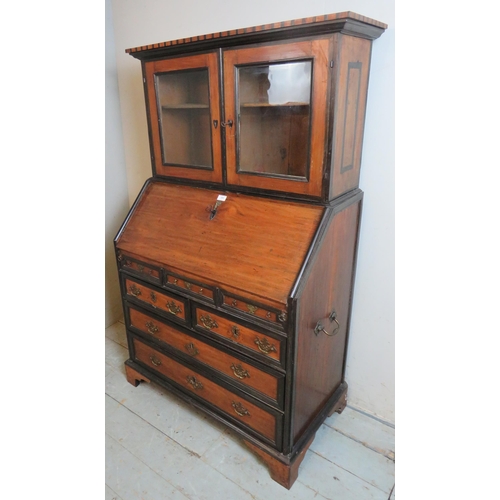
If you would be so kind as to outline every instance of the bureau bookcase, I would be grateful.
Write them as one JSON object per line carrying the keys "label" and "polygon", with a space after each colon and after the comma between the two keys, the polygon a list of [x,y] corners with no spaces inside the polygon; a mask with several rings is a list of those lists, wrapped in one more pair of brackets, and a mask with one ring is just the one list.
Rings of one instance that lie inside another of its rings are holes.
{"label": "bureau bookcase", "polygon": [[130,358],[125,362],[128,381],[137,387],[140,381],[155,382],[234,430],[268,465],[272,478],[289,489],[297,477],[300,463],[324,418],[346,407],[347,384],[344,377],[363,193],[358,187],[372,41],[382,34],[387,25],[349,12],[254,27],[137,47],[126,51],[141,61],[147,113],[153,176],[147,180],[115,239]]}

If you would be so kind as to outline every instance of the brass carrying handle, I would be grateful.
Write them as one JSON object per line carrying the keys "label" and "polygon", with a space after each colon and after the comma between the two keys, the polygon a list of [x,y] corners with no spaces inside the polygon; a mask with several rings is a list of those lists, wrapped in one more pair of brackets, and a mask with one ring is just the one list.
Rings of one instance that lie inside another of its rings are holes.
{"label": "brass carrying handle", "polygon": [[133,284],[129,287],[129,291],[135,296],[137,296],[141,295],[141,290],[134,284]]}
{"label": "brass carrying handle", "polygon": [[333,310],[329,317],[331,323],[333,320],[337,325],[335,329],[331,332],[333,333],[328,333],[320,321],[318,321],[314,330],[314,332],[317,336],[319,333],[323,333],[328,336],[333,336],[337,334],[340,327],[340,325],[336,318],[337,318],[337,314]]}
{"label": "brass carrying handle", "polygon": [[221,122],[221,126],[224,127],[228,126],[231,127],[233,126],[233,121],[231,120],[226,121],[228,122]]}

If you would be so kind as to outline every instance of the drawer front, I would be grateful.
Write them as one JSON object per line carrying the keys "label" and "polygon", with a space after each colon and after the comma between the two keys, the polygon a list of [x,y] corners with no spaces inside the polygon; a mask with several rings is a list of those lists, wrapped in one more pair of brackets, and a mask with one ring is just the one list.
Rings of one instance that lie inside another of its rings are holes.
{"label": "drawer front", "polygon": [[287,316],[286,311],[277,311],[270,308],[267,308],[261,305],[254,304],[243,299],[231,296],[224,293],[223,296],[223,305],[231,309],[235,309],[263,320],[278,324],[283,327],[286,322]]}
{"label": "drawer front", "polygon": [[194,393],[202,399],[214,405],[218,408],[268,439],[275,444],[276,442],[277,418],[282,418],[274,416],[243,398],[222,387],[191,369],[177,362],[134,338],[133,341],[136,360],[140,361],[151,369],[160,373],[178,384],[188,391]]}
{"label": "drawer front", "polygon": [[246,327],[236,322],[213,313],[201,308],[197,307],[196,312],[196,324],[197,326],[214,333],[237,344],[247,347],[267,358],[280,362],[282,350],[284,349],[283,342],[274,338],[260,333],[252,329]]}
{"label": "drawer front", "polygon": [[185,279],[179,276],[168,273],[167,272],[165,281],[166,285],[168,285],[179,288],[182,291],[191,293],[196,296],[204,298],[214,302],[214,291],[212,288],[202,284]]}
{"label": "drawer front", "polygon": [[186,318],[186,302],[179,297],[177,298],[155,290],[126,277],[125,282],[126,294],[128,298],[133,298],[139,301],[147,304],[162,312],[176,317],[176,318],[185,322]]}
{"label": "drawer front", "polygon": [[160,268],[151,265],[140,261],[124,254],[118,253],[117,258],[121,268],[126,271],[134,273],[149,281],[151,281],[156,284],[161,284],[161,272]]}
{"label": "drawer front", "polygon": [[178,350],[192,357],[198,361],[226,375],[231,379],[255,390],[269,397],[279,405],[282,405],[281,396],[283,391],[279,391],[279,384],[278,379],[283,380],[282,376],[277,377],[260,370],[253,365],[244,362],[198,339],[184,333],[165,323],[151,317],[146,314],[135,309],[129,308],[130,325],[143,332],[152,335]]}

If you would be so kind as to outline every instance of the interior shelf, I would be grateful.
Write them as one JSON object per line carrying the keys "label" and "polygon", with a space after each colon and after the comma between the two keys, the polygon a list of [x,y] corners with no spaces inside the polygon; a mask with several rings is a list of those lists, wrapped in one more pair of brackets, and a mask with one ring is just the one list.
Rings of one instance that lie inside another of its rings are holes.
{"label": "interior shelf", "polygon": [[185,103],[181,104],[162,105],[162,109],[167,109],[165,110],[172,109],[208,109],[209,105],[208,104],[188,103]]}
{"label": "interior shelf", "polygon": [[264,107],[269,108],[298,107],[304,107],[309,106],[309,103],[305,102],[290,102],[282,104],[260,103],[241,103],[240,106],[242,108],[257,108]]}

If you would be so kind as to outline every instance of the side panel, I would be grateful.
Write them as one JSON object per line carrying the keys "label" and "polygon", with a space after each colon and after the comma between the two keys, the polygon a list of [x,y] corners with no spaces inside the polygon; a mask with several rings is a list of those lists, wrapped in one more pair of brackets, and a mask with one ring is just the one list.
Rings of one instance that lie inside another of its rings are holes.
{"label": "side panel", "polygon": [[[297,331],[294,398],[292,409],[292,437],[295,444],[343,380],[343,371],[350,307],[361,200],[356,201],[334,215],[322,239],[309,269],[304,277],[298,292],[297,321]],[[315,327],[319,322],[332,337],[323,332],[315,333]],[[330,320],[331,311],[336,311],[336,319],[340,325],[336,331],[337,323]]]}
{"label": "side panel", "polygon": [[333,199],[341,194],[357,187],[359,183],[359,178],[368,84],[371,49],[371,41],[345,35],[338,35],[339,39],[338,48],[338,56],[336,60],[337,71],[335,95],[334,118],[330,188],[329,198]]}

